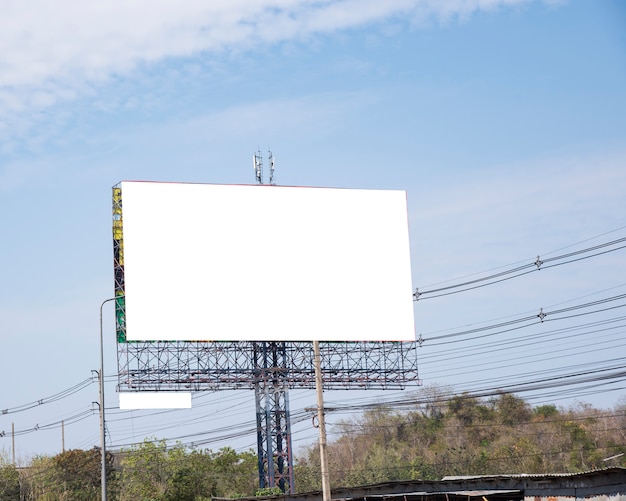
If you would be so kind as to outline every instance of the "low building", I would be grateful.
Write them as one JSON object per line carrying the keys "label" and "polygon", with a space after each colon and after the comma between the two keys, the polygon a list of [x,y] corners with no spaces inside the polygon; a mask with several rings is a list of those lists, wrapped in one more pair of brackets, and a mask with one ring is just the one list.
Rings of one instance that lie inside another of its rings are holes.
{"label": "low building", "polygon": [[[332,489],[332,501],[519,501],[626,501],[626,468],[615,467],[572,474],[519,474],[507,475],[446,477],[439,481],[424,481],[420,480],[389,482],[359,487]],[[263,499],[286,501],[323,501],[321,491],[302,494],[249,498],[256,501]]]}

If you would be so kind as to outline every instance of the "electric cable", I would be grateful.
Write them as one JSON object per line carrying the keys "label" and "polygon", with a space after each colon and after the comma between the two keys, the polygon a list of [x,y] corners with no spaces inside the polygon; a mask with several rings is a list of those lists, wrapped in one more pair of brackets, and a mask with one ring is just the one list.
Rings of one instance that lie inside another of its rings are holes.
{"label": "electric cable", "polygon": [[[541,259],[538,255],[535,261],[504,271],[479,278],[443,287],[422,291],[417,288],[414,293],[414,297],[415,301],[445,296],[491,285],[544,269],[546,269],[594,257],[626,248],[626,245],[621,245],[617,247],[560,263],[553,262],[566,259],[576,256],[626,242],[626,236],[612,241],[554,257]],[[547,266],[544,266],[545,263],[555,263]],[[423,295],[431,295],[426,297]]]}
{"label": "electric cable", "polygon": [[[500,330],[492,333],[480,336],[475,336],[468,339],[476,339],[514,330],[526,327],[529,325],[545,322],[546,317],[608,303],[613,301],[617,301],[626,299],[626,294],[622,294],[606,298],[552,311],[544,311],[540,308],[539,313],[491,325],[435,336],[425,338],[420,335],[419,341],[420,345],[435,340],[448,339],[502,328],[522,323],[528,324],[521,326],[504,330]],[[626,303],[607,308],[604,308],[584,313],[586,315],[606,311],[617,308],[625,307]],[[561,320],[575,317],[581,315],[569,315],[547,320]],[[440,343],[429,343],[431,346]],[[446,343],[455,342],[459,341],[447,341]]]}
{"label": "electric cable", "polygon": [[91,385],[93,382],[92,378],[88,378],[73,386],[53,395],[34,401],[24,404],[9,408],[1,409],[0,414],[4,415],[17,413],[32,409],[43,405],[61,400],[78,392]]}

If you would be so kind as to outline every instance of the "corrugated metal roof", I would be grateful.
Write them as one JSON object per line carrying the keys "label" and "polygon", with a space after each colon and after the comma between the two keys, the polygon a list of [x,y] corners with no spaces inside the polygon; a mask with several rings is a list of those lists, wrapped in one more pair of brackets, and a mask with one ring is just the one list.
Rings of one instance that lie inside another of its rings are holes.
{"label": "corrugated metal roof", "polygon": [[[502,494],[506,494],[521,493],[522,491],[517,489],[515,490],[471,490],[437,491],[420,491],[401,493],[383,494],[379,494],[363,496],[359,496],[358,498],[375,499],[384,499],[397,497],[414,496],[452,495],[470,496],[484,496]],[[358,499],[356,498],[342,498],[345,499]]]}
{"label": "corrugated metal roof", "polygon": [[533,479],[544,478],[551,478],[574,477],[613,471],[625,471],[626,468],[618,467],[612,467],[608,468],[602,468],[596,469],[573,473],[551,473],[529,474],[525,473],[511,474],[483,475],[446,476],[441,479],[443,481],[470,480],[475,479],[508,478],[529,478]]}

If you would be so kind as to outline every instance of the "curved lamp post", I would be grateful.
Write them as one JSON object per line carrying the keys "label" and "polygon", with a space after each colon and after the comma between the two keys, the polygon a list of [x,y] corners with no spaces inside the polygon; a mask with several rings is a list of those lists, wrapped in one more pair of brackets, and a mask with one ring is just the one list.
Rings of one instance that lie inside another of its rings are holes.
{"label": "curved lamp post", "polygon": [[106,303],[117,299],[117,296],[103,301],[100,306],[100,368],[98,373],[99,381],[99,399],[100,421],[101,458],[101,479],[102,501],[107,501],[107,489],[106,466],[105,426],[104,388],[104,375],[103,322],[103,307]]}

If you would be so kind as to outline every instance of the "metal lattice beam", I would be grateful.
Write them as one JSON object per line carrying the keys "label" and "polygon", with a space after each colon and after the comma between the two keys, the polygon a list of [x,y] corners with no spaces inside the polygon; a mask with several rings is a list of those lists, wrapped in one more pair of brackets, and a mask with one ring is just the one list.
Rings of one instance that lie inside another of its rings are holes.
{"label": "metal lattice beam", "polygon": [[[130,342],[118,344],[119,391],[188,391],[253,389],[258,381],[255,342]],[[408,386],[419,384],[417,361],[417,342],[320,342],[322,369],[325,389],[402,389]],[[285,342],[282,382],[287,389],[304,388],[315,389],[312,342]]]}

